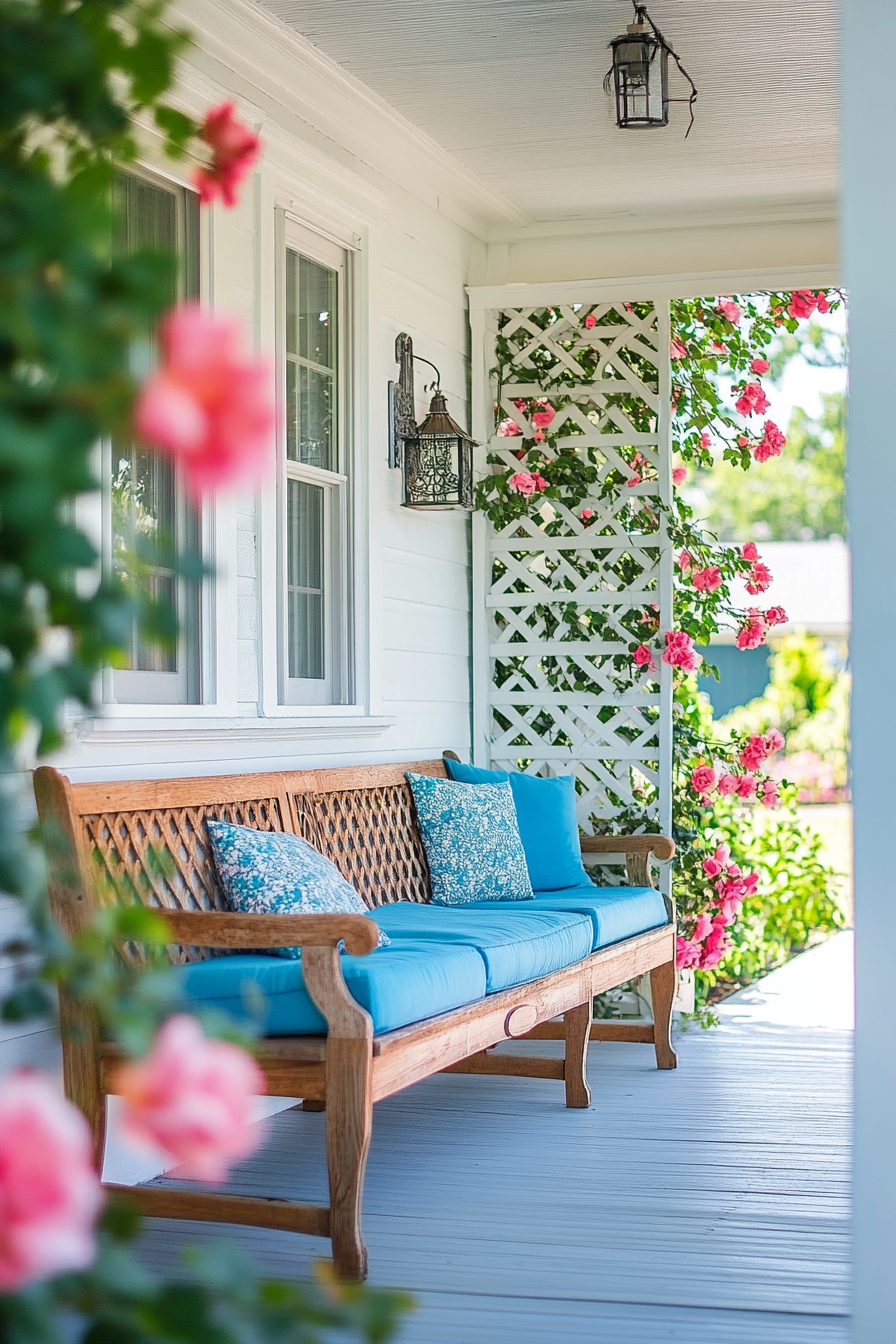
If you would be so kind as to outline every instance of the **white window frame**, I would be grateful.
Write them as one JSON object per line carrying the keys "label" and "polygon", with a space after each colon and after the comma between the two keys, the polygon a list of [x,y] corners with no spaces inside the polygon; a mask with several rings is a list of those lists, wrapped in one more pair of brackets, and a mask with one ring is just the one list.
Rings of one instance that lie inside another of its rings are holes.
{"label": "white window frame", "polygon": [[[189,605],[195,613],[196,629],[187,630],[182,621],[177,646],[178,671],[173,672],[123,669],[107,669],[103,679],[103,699],[105,703],[124,706],[181,706],[195,708],[203,699],[209,607],[208,584],[203,580]],[[196,195],[191,188],[175,179],[139,164],[130,163],[122,171],[172,195],[176,201],[176,242],[178,257],[184,256],[188,243],[187,200]],[[113,528],[111,487],[114,445],[106,440],[102,454],[102,552],[104,565],[112,562]],[[205,509],[199,509],[193,524],[179,507],[177,511],[177,544],[179,549],[188,543],[196,552],[203,553],[206,534]],[[201,289],[202,259],[202,226],[197,217],[195,239],[197,254],[192,260],[197,280],[197,291]],[[175,479],[175,490],[178,500],[187,498],[179,472]],[[182,267],[178,279],[178,299],[186,297],[184,290],[185,273]],[[179,580],[177,602],[180,615],[183,610],[183,580]]]}
{"label": "white window frame", "polygon": [[[354,680],[352,641],[353,504],[352,495],[351,389],[350,384],[352,337],[351,252],[334,241],[282,215],[277,248],[277,374],[283,411],[279,418],[278,465],[278,704],[289,707],[350,705]],[[337,273],[337,321],[335,470],[327,470],[287,459],[286,350],[286,297],[288,249]],[[289,676],[288,549],[288,498],[290,481],[302,481],[324,490],[324,528],[323,563],[325,676],[321,679],[305,679]]]}

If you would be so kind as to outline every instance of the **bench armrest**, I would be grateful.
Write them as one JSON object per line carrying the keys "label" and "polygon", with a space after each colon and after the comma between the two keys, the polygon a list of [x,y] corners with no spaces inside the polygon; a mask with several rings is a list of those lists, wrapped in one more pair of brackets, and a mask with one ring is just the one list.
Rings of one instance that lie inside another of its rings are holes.
{"label": "bench armrest", "polygon": [[580,845],[582,854],[620,853],[647,857],[652,853],[658,861],[669,861],[676,853],[676,846],[671,838],[657,834],[640,834],[634,835],[600,836],[580,835]]}
{"label": "bench armrest", "polygon": [[364,914],[298,914],[276,915],[210,911],[187,912],[159,909],[154,911],[165,923],[171,935],[171,941],[189,946],[223,948],[268,948],[296,946],[335,947],[342,939],[348,952],[355,955],[365,955],[377,947],[378,932],[375,922]]}

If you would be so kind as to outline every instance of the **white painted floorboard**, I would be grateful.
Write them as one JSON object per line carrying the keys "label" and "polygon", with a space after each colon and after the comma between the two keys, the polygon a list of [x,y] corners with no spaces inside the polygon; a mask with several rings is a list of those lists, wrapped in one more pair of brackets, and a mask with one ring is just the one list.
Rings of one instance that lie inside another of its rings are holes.
{"label": "white painted floorboard", "polygon": [[[851,935],[843,934],[724,1004],[717,1031],[689,1030],[679,1041],[679,1070],[657,1073],[649,1046],[593,1044],[588,1062],[594,1103],[590,1111],[567,1111],[560,1083],[528,1079],[439,1076],[377,1106],[363,1214],[374,1282],[409,1288],[420,1304],[401,1336],[402,1344],[661,1344],[846,1344],[848,1332]],[[271,1119],[268,1144],[235,1174],[231,1189],[325,1200],[324,1116],[289,1110]],[[303,1275],[328,1246],[319,1240],[263,1230],[154,1222],[144,1238],[146,1261],[173,1269],[182,1246],[197,1239],[234,1239],[268,1274]],[[538,1053],[557,1048],[551,1042],[510,1046]]]}

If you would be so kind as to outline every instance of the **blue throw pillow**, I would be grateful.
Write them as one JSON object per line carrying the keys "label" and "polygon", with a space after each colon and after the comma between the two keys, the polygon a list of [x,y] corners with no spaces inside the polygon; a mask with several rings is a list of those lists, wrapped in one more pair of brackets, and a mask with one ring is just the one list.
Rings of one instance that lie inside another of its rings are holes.
{"label": "blue throw pillow", "polygon": [[448,905],[465,904],[476,901],[513,901],[534,899],[520,837],[512,792],[507,783],[487,784],[473,788],[446,780],[408,772],[406,776],[412,788],[422,837],[430,871],[433,902]]}
{"label": "blue throw pillow", "polygon": [[551,891],[588,884],[591,880],[582,862],[576,808],[575,784],[571,775],[542,778],[521,773],[482,769],[446,758],[445,765],[452,779],[469,785],[509,781],[514,798],[520,833],[532,886],[535,891]]}
{"label": "blue throw pillow", "polygon": [[[302,914],[345,913],[370,915],[361,897],[332,863],[299,837],[287,833],[263,831],[210,819],[206,824],[217,869],[225,895],[234,910],[254,914]],[[300,947],[270,949],[272,954],[292,958],[300,957]],[[378,947],[389,946],[390,939],[378,930]]]}

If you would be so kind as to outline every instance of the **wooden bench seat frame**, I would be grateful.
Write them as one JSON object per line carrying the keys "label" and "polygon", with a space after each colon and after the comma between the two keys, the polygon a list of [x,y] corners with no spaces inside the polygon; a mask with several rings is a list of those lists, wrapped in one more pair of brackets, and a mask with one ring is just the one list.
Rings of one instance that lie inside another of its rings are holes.
{"label": "wooden bench seat frame", "polygon": [[[327,1022],[328,1035],[264,1038],[256,1050],[270,1096],[302,1097],[307,1108],[326,1110],[329,1205],[150,1187],[127,1187],[129,1196],[148,1215],[261,1226],[330,1237],[337,1272],[346,1279],[364,1279],[368,1269],[361,1224],[362,1193],[374,1103],[438,1072],[486,1073],[563,1080],[567,1107],[586,1107],[591,1103],[585,1068],[588,1040],[628,1040],[653,1044],[659,1069],[677,1066],[670,1038],[672,1004],[676,986],[674,911],[668,924],[599,950],[575,965],[432,1018],[374,1036],[371,1018],[349,994],[342,974],[338,943],[360,956],[377,947],[376,925],[364,915],[245,915],[216,910],[161,907],[174,947],[217,949],[300,947],[307,991]],[[49,766],[35,771],[35,791],[47,845],[50,894],[55,917],[70,935],[78,932],[101,897],[96,880],[96,844],[89,841],[88,821],[98,816],[138,817],[143,828],[171,808],[220,809],[275,801],[282,829],[307,834],[304,806],[310,798],[373,789],[375,798],[393,799],[406,787],[405,770],[445,777],[441,760],[406,764],[226,777],[75,785]],[[120,1059],[116,1046],[101,1040],[98,1024],[82,1004],[63,991],[60,998],[65,1091],[91,1120],[99,1169],[105,1148],[106,1106]],[[671,859],[675,846],[664,836],[582,837],[582,854],[624,855],[630,883],[648,886],[650,858]],[[593,997],[649,972],[654,1023],[592,1022]],[[563,1039],[564,1059],[495,1053],[493,1048],[508,1039]],[[400,870],[420,895],[420,876],[413,876],[414,861],[387,848],[381,863],[393,877]],[[332,854],[351,880],[353,853]],[[192,859],[179,831],[173,841],[188,869]],[[413,826],[404,810],[400,826]],[[365,837],[347,835],[351,846]]]}

